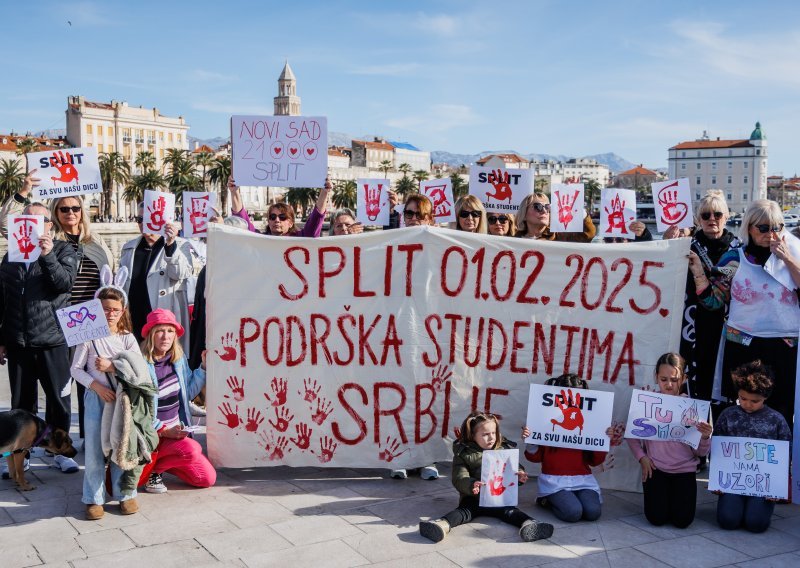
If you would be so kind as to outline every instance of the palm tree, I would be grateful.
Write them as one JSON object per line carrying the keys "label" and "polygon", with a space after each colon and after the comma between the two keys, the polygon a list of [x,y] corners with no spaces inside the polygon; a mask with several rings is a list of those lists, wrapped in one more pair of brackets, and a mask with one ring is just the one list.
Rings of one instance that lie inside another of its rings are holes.
{"label": "palm tree", "polygon": [[332,199],[333,205],[337,208],[346,208],[353,209],[356,207],[357,199],[357,183],[353,180],[340,180],[335,186],[332,192]]}
{"label": "palm tree", "polygon": [[175,158],[170,164],[169,171],[166,175],[165,180],[170,191],[176,194],[176,203],[182,202],[182,193],[185,191],[195,191],[200,190],[202,181],[197,176],[195,172],[195,164],[190,161],[185,157]]}
{"label": "palm tree", "polygon": [[144,200],[144,191],[147,189],[157,190],[165,188],[166,184],[165,180],[161,173],[154,169],[150,169],[141,174],[132,176],[126,186],[123,196],[126,201],[138,203]]}
{"label": "palm tree", "polygon": [[156,158],[154,153],[149,151],[143,151],[137,153],[134,164],[137,169],[139,174],[143,174],[155,169],[156,163]]}
{"label": "palm tree", "polygon": [[26,175],[17,159],[9,159],[0,160],[0,201],[5,201],[21,189]]}
{"label": "palm tree", "polygon": [[412,167],[407,163],[403,163],[398,167],[398,171],[402,172],[404,178],[412,171]]}
{"label": "palm tree", "polygon": [[231,158],[227,154],[216,158],[208,171],[208,177],[211,184],[219,186],[220,206],[220,210],[224,216],[227,209],[227,184],[228,180],[231,175]]}
{"label": "palm tree", "polygon": [[429,173],[425,170],[420,169],[413,172],[413,177],[415,181],[419,182],[427,180],[429,177]]}
{"label": "palm tree", "polygon": [[389,170],[392,169],[392,164],[391,160],[382,160],[379,165],[379,169],[384,172],[384,176],[386,176]]}
{"label": "palm tree", "polygon": [[103,188],[103,215],[107,217],[111,217],[111,197],[116,185],[124,185],[128,183],[131,174],[130,169],[130,165],[119,152],[114,152],[101,154],[99,158],[99,163],[101,174],[101,180]]}
{"label": "palm tree", "polygon": [[419,185],[414,183],[412,179],[404,176],[396,183],[395,191],[402,196],[405,196],[411,193],[417,192],[419,189]]}
{"label": "palm tree", "polygon": [[596,195],[599,195],[601,188],[600,184],[596,180],[592,179],[583,179],[586,203],[587,212],[591,215],[593,211],[593,204],[594,204]]}
{"label": "palm tree", "polygon": [[209,152],[201,152],[194,155],[194,161],[196,165],[202,168],[202,186],[204,191],[208,191],[207,186],[207,169],[214,164],[215,157],[213,153]]}
{"label": "palm tree", "polygon": [[305,213],[315,202],[319,194],[319,189],[315,188],[289,188],[285,195],[286,201],[295,208],[296,211],[301,210]]}
{"label": "palm tree", "polygon": [[16,151],[17,155],[22,155],[26,154],[30,152],[35,152],[39,150],[39,144],[37,140],[33,137],[27,136],[26,138],[17,141],[17,149]]}
{"label": "palm tree", "polygon": [[165,156],[162,161],[162,169],[165,174],[171,168],[176,166],[180,168],[183,162],[188,161],[188,150],[185,150],[177,148],[168,148]]}
{"label": "palm tree", "polygon": [[450,176],[453,193],[454,198],[456,199],[463,195],[466,195],[468,192],[468,183],[465,183],[463,179],[459,173],[455,172],[450,175]]}

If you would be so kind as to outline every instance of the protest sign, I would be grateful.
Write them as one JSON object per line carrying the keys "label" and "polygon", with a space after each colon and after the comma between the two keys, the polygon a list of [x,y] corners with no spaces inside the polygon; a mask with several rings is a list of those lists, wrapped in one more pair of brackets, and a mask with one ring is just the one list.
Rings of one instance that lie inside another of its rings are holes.
{"label": "protest sign", "polygon": [[699,446],[701,434],[696,428],[697,422],[707,422],[711,402],[643,390],[634,390],[632,394],[627,423],[625,437],[647,441],[679,441],[685,443],[695,449]]}
{"label": "protest sign", "polygon": [[610,392],[532,384],[530,389],[526,425],[531,431],[531,436],[525,442],[538,445],[582,449],[607,452],[610,448],[610,440],[605,431],[612,425],[612,417],[614,405],[614,393]]}
{"label": "protest sign", "polygon": [[[800,420],[795,418],[793,427],[792,450],[792,455],[796,457],[792,462],[792,474],[791,478],[794,486],[792,493],[792,502],[796,504],[800,504],[800,456],[800,427]],[[796,386],[795,393],[795,399],[794,406],[796,415],[800,406],[800,366],[798,366],[795,381]],[[800,363],[800,352],[798,352],[798,363]]]}
{"label": "protest sign", "polygon": [[583,232],[583,225],[585,216],[584,199],[584,184],[553,184],[551,190],[552,200],[551,204],[550,227],[551,232]]}
{"label": "protest sign", "polygon": [[694,217],[692,211],[692,198],[689,182],[685,177],[677,180],[670,180],[651,184],[658,231],[663,232],[673,226],[680,228],[694,228]]}
{"label": "protest sign", "polygon": [[41,183],[32,189],[35,199],[49,199],[67,196],[99,193],[103,191],[97,151],[93,146],[60,150],[54,150],[42,152],[33,152],[26,154],[28,171],[37,170],[34,176],[41,179]]}
{"label": "protest sign", "polygon": [[390,208],[389,197],[390,183],[388,179],[360,179],[357,180],[357,220],[361,222],[365,225],[380,226],[388,225],[390,217]]}
{"label": "protest sign", "polygon": [[207,232],[207,227],[209,220],[214,214],[213,208],[216,206],[216,194],[209,192],[190,192],[184,191],[182,195],[183,213],[183,236],[186,238],[192,238],[205,237]]}
{"label": "protest sign", "polygon": [[232,165],[233,176],[237,184],[245,186],[302,187],[323,188],[327,174],[327,150],[328,144],[327,119],[323,117],[279,116],[231,116]]}
{"label": "protest sign", "polygon": [[[783,260],[779,259],[775,254],[771,254],[764,265],[764,269],[788,290],[793,291],[798,288],[793,279],[791,273]],[[800,240],[790,232],[785,231],[781,236],[787,246],[793,258],[800,258]]]}
{"label": "protest sign", "polygon": [[470,170],[469,193],[480,200],[487,212],[494,212],[515,214],[518,210],[520,204],[524,198],[533,192],[534,171],[529,169],[512,169],[471,166]]}
{"label": "protest sign", "polygon": [[455,214],[454,199],[452,189],[452,182],[450,178],[437,179],[420,181],[420,193],[428,197],[431,202],[433,207],[434,223],[456,222]]}
{"label": "protest sign", "polygon": [[152,234],[165,235],[165,229],[166,225],[174,222],[175,218],[175,195],[171,193],[167,193],[151,190],[145,190],[144,195],[144,202],[143,223],[142,227],[143,233]]}
{"label": "protest sign", "polygon": [[67,342],[70,347],[89,341],[110,336],[111,332],[100,299],[94,299],[89,301],[73,305],[56,311],[59,324]]}
{"label": "protest sign", "polygon": [[44,217],[40,215],[8,215],[8,262],[33,262],[37,260],[42,252],[39,243],[39,236],[45,232]]}
{"label": "protest sign", "polygon": [[632,222],[636,220],[636,195],[634,190],[615,188],[604,188],[601,192],[601,215],[599,236],[606,237],[623,237],[631,240],[635,239],[635,235],[629,227]]}
{"label": "protest sign", "polygon": [[[678,349],[687,263],[688,239],[619,245],[603,245],[504,239],[433,227],[412,227],[405,230],[367,232],[341,239],[269,239],[213,223],[209,226],[207,287],[208,369],[208,447],[212,462],[223,467],[277,466],[416,467],[451,459],[452,431],[473,408],[499,414],[512,430],[526,421],[529,384],[568,372],[587,378],[593,395],[614,392],[614,468],[595,473],[603,486],[632,489],[641,481],[640,467],[627,450],[619,451],[632,385],[652,382],[654,363],[663,352]],[[270,278],[264,279],[263,266],[269,265]],[[230,274],[237,274],[236,286],[230,286]]]}
{"label": "protest sign", "polygon": [[719,436],[713,435],[711,441],[711,454],[708,491],[720,491],[724,493],[779,499],[788,498],[789,480],[789,450],[790,442],[757,438]]}
{"label": "protest sign", "polygon": [[519,468],[519,450],[508,450],[483,450],[482,455],[481,480],[482,484],[480,488],[479,503],[480,507],[497,507],[518,506],[518,490],[519,486],[517,472]]}

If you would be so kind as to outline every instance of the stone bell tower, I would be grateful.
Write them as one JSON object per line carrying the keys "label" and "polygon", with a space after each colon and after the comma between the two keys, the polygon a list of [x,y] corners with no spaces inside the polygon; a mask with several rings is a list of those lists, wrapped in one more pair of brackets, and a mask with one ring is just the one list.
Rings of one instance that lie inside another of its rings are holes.
{"label": "stone bell tower", "polygon": [[278,81],[279,93],[277,97],[274,97],[274,115],[278,116],[295,115],[301,115],[301,100],[296,93],[296,78],[287,60]]}

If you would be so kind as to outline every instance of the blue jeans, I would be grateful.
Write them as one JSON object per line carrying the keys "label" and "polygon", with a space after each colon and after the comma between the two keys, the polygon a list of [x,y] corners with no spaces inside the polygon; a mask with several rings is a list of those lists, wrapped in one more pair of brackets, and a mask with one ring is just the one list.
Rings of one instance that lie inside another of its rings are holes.
{"label": "blue jeans", "polygon": [[775,504],[762,497],[754,497],[724,493],[719,496],[717,511],[717,520],[720,527],[726,530],[734,530],[742,527],[749,531],[756,533],[764,532],[769,528]]}
{"label": "blue jeans", "polygon": [[106,466],[101,443],[101,424],[104,402],[92,389],[86,389],[84,397],[84,427],[85,439],[84,443],[85,461],[82,502],[86,504],[102,505],[108,500],[124,501],[136,497],[136,491],[126,497],[121,494],[119,482],[123,472],[116,464],[109,462],[113,495],[111,499],[107,499],[107,495],[105,490]]}
{"label": "blue jeans", "polygon": [[582,519],[589,521],[596,521],[601,515],[601,507],[600,496],[596,491],[589,489],[581,489],[576,491],[564,490],[559,491],[546,497],[547,502],[549,503],[555,516],[559,519],[566,522],[576,522]]}

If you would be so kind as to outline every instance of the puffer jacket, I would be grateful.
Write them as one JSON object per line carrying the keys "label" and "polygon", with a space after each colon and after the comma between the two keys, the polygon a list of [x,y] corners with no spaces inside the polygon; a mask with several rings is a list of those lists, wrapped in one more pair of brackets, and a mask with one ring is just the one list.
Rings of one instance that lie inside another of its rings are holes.
{"label": "puffer jacket", "polygon": [[56,316],[56,310],[68,306],[77,270],[77,256],[70,243],[54,240],[52,252],[41,256],[27,268],[25,263],[9,262],[7,253],[0,265],[0,344],[27,347],[52,347],[64,344],[65,340]]}
{"label": "puffer jacket", "polygon": [[[456,439],[453,444],[453,454],[454,454],[451,479],[454,486],[462,497],[473,497],[472,489],[475,482],[481,480],[482,456],[483,450],[474,442],[470,442],[466,444]],[[517,444],[503,437],[500,449],[516,449]],[[521,465],[518,471],[524,471]]]}

